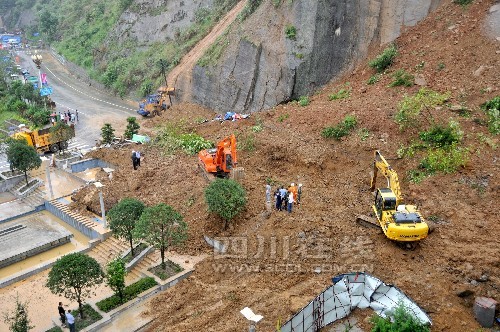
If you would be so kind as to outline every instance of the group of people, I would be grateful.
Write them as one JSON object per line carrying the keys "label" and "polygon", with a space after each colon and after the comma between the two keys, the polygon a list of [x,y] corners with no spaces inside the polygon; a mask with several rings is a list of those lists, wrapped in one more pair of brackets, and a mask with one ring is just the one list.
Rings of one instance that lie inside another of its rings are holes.
{"label": "group of people", "polygon": [[[300,205],[301,196],[302,192],[302,183],[297,186],[292,182],[290,186],[287,190],[282,186],[276,189],[274,193],[275,203],[275,207],[277,211],[287,211],[291,213],[293,208],[293,204]],[[267,203],[271,203],[271,191],[272,189],[270,183],[266,183],[266,199]]]}
{"label": "group of people", "polygon": [[141,159],[141,155],[140,151],[137,151],[133,150],[132,153],[132,157],[131,155],[134,170],[137,170],[137,166],[138,167],[142,166],[140,165]]}
{"label": "group of people", "polygon": [[59,302],[58,310],[60,317],[61,322],[64,327],[66,326],[69,327],[70,332],[75,332],[75,319],[73,315],[72,316],[71,311],[69,308],[67,312],[66,312],[62,304],[62,302]]}
{"label": "group of people", "polygon": [[76,108],[74,113],[72,113],[68,108],[68,110],[62,113],[59,110],[58,114],[53,113],[51,116],[51,122],[53,126],[59,121],[63,122],[66,124],[73,124],[79,120],[78,117],[78,111]]}

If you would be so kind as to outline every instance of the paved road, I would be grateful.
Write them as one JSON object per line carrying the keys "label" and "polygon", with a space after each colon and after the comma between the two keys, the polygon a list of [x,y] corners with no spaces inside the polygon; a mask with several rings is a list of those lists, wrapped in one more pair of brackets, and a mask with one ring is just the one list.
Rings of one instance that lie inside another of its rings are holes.
{"label": "paved road", "polygon": [[[136,111],[137,102],[125,100],[94,88],[73,76],[63,65],[48,52],[42,52],[43,59],[41,72],[47,74],[47,79],[49,84],[53,89],[53,94],[51,97],[56,103],[56,112],[73,111],[78,110],[79,116],[79,120],[76,124],[76,137],[69,142],[69,149],[78,149],[84,151],[89,149],[95,145],[96,140],[100,138],[100,130],[105,123],[110,123],[115,129],[115,136],[121,136],[126,126],[126,117],[133,116],[139,117]],[[28,69],[31,75],[38,76],[38,71],[28,55],[23,52],[19,52],[22,68]],[[4,154],[0,154],[0,171],[9,167]]]}

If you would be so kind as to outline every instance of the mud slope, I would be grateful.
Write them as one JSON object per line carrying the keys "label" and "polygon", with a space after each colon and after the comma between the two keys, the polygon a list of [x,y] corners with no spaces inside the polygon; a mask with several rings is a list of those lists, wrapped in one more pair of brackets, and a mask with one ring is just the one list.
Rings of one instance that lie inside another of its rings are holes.
{"label": "mud slope", "polygon": [[[429,313],[433,321],[433,331],[475,331],[480,327],[473,318],[471,306],[474,296],[459,298],[456,293],[465,290],[500,300],[500,230],[498,226],[499,176],[497,138],[488,133],[480,104],[500,94],[498,84],[500,43],[483,34],[483,21],[493,1],[476,1],[469,7],[463,8],[449,1],[419,25],[405,32],[397,41],[399,55],[391,69],[374,85],[365,84],[374,72],[365,64],[311,97],[310,105],[302,108],[296,103],[285,104],[238,122],[214,122],[200,123],[203,118],[212,119],[214,112],[192,105],[176,105],[166,114],[146,122],[144,131],[153,132],[156,126],[183,120],[189,128],[215,142],[234,131],[238,135],[240,147],[253,141],[254,151],[241,151],[239,159],[247,174],[242,183],[248,193],[249,202],[245,211],[223,232],[220,220],[206,212],[203,194],[206,183],[196,170],[197,157],[184,155],[165,156],[155,147],[143,147],[145,158],[139,171],[132,171],[129,149],[96,151],[95,155],[116,164],[118,168],[112,182],[103,188],[107,206],[111,206],[124,196],[138,197],[148,204],[166,202],[181,212],[189,224],[190,237],[185,246],[176,250],[193,254],[212,253],[201,237],[205,234],[214,237],[237,237],[233,244],[246,243],[247,249],[233,247],[233,257],[211,256],[197,265],[192,276],[158,296],[146,314],[156,318],[149,330],[154,331],[244,331],[248,325],[239,311],[247,305],[266,318],[259,325],[260,331],[272,331],[278,319],[285,320],[331,283],[330,278],[338,273],[363,270],[399,287]],[[407,178],[408,171],[417,167],[421,157],[394,159],[400,146],[418,137],[416,128],[401,133],[393,119],[398,103],[403,97],[417,92],[420,87],[389,88],[392,72],[404,68],[433,90],[451,93],[447,105],[432,110],[422,119],[425,127],[429,118],[444,124],[451,119],[457,121],[464,132],[463,144],[470,150],[470,162],[456,173],[427,178],[419,184],[410,183]],[[438,221],[436,230],[414,251],[403,251],[375,230],[362,228],[354,223],[355,215],[368,213],[372,199],[368,188],[373,152],[376,148],[380,149],[400,175],[403,193],[408,201],[417,203],[425,216],[434,216]],[[300,183],[304,185],[303,204],[291,214],[280,212],[265,213],[264,188],[266,177],[279,184]],[[355,132],[339,141],[322,139],[320,132],[323,127],[336,124],[349,114],[357,116],[358,126]],[[97,193],[85,188],[76,195],[78,208],[98,210]],[[352,91],[349,99],[329,101],[328,95],[339,90],[347,81]],[[253,133],[252,126],[262,124],[263,131]],[[361,319],[363,328],[368,331],[370,324]],[[360,134],[360,128],[366,128],[367,138]],[[311,271],[321,266],[320,274]],[[486,282],[476,282],[486,275]],[[382,50],[374,50],[373,56]]]}

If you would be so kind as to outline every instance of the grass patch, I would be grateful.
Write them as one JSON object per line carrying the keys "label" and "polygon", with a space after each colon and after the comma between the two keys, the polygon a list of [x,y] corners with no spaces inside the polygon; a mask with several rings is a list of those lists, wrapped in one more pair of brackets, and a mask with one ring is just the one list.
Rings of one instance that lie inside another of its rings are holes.
{"label": "grass patch", "polygon": [[305,96],[301,96],[298,101],[299,105],[303,107],[308,106],[310,103],[309,97]]}
{"label": "grass patch", "polygon": [[348,135],[354,129],[357,124],[357,120],[355,116],[347,115],[344,120],[335,126],[329,127],[324,128],[321,133],[321,136],[325,138],[334,138],[339,140],[343,137]]}
{"label": "grass patch", "polygon": [[239,21],[243,21],[247,18],[259,7],[262,2],[262,0],[247,0],[247,3],[243,9],[238,16]]}
{"label": "grass patch", "polygon": [[229,44],[228,34],[232,26],[229,26],[222,35],[220,35],[197,62],[198,65],[202,67],[212,66],[216,64],[218,59],[220,58],[225,50]]}
{"label": "grass patch", "polygon": [[295,41],[296,40],[296,36],[297,32],[296,27],[292,25],[287,25],[285,28],[285,34],[286,38],[290,39]]}
{"label": "grass patch", "polygon": [[88,304],[84,304],[83,307],[84,318],[83,321],[80,317],[80,313],[79,309],[72,311],[72,314],[75,318],[75,326],[77,331],[79,331],[92,324],[102,319],[102,316],[96,311]]}
{"label": "grass patch", "polygon": [[169,123],[160,130],[153,141],[153,144],[161,148],[166,153],[170,155],[180,150],[181,150],[190,155],[193,155],[204,149],[208,149],[214,147],[213,143],[205,139],[201,136],[195,133],[188,133],[183,123],[179,123],[175,124]]}
{"label": "grass patch", "polygon": [[58,326],[54,326],[56,327],[53,327],[45,331],[46,332],[63,332],[63,330]]}
{"label": "grass patch", "polygon": [[497,96],[492,99],[488,101],[481,105],[481,107],[486,113],[488,118],[487,123],[489,132],[495,135],[500,134],[500,96]]}
{"label": "grass patch", "polygon": [[31,180],[26,186],[26,184],[20,188],[19,187],[19,192],[22,193],[28,190],[35,185],[38,184],[38,180]]}
{"label": "grass patch", "polygon": [[376,57],[376,58],[369,62],[369,66],[373,68],[378,72],[382,72],[392,64],[397,54],[397,49],[395,44],[392,44],[386,48],[383,52]]}
{"label": "grass patch", "polygon": [[152,273],[156,276],[158,277],[162,280],[166,280],[184,270],[181,266],[169,260],[168,259],[165,263],[165,269],[161,268],[161,264],[151,268],[147,270]]}
{"label": "grass patch", "polygon": [[460,128],[458,122],[450,121],[447,126],[439,125],[433,125],[429,130],[420,132],[419,137],[422,141],[433,147],[443,147],[450,146],[461,141],[463,137],[463,132]]}
{"label": "grass patch", "polygon": [[122,302],[117,294],[97,302],[96,305],[97,307],[104,312],[108,312],[129,301],[133,299],[138,295],[143,292],[157,285],[157,282],[151,277],[146,277],[126,287],[123,292],[124,298]]}
{"label": "grass patch", "polygon": [[373,325],[371,331],[376,332],[430,332],[430,328],[426,325],[421,322],[410,314],[408,309],[401,303],[392,311],[388,313],[388,318],[383,318],[374,313],[370,320]]}
{"label": "grass patch", "polygon": [[148,246],[144,243],[140,243],[140,244],[134,247],[134,256],[130,251],[123,259],[125,263],[128,263],[132,261],[132,260],[141,254],[143,250],[145,250]]}
{"label": "grass patch", "polygon": [[466,6],[472,3],[475,0],[453,0],[453,3],[463,6]]}
{"label": "grass patch", "polygon": [[289,114],[283,114],[278,117],[278,122],[282,122],[287,119],[289,118]]}
{"label": "grass patch", "polygon": [[400,86],[410,87],[414,85],[414,77],[412,74],[408,73],[403,69],[400,69],[395,72],[392,76],[393,76],[393,80],[389,85],[389,87],[393,87]]}
{"label": "grass patch", "polygon": [[238,147],[240,150],[244,151],[251,152],[255,151],[256,147],[255,141],[255,137],[253,133],[238,133],[237,137]]}
{"label": "grass patch", "polygon": [[351,93],[351,88],[348,88],[349,84],[348,82],[346,83],[345,83],[343,88],[342,88],[336,92],[329,95],[328,98],[330,101],[335,100],[342,99],[346,99],[350,97]]}
{"label": "grass patch", "polygon": [[379,81],[381,77],[381,74],[377,73],[373,75],[367,80],[367,84],[372,85],[373,85]]}

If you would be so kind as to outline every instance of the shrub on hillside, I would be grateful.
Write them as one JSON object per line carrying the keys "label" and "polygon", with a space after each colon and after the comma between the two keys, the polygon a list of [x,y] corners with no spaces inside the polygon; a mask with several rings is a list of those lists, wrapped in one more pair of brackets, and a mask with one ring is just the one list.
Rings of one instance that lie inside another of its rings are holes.
{"label": "shrub on hillside", "polygon": [[245,189],[237,182],[230,179],[216,179],[205,189],[205,199],[208,206],[209,212],[215,213],[221,217],[224,221],[224,229],[226,229],[228,222],[234,218],[245,206],[247,202]]}
{"label": "shrub on hillside", "polygon": [[454,121],[450,121],[447,126],[439,125],[433,125],[429,130],[420,132],[418,137],[423,141],[434,147],[445,147],[450,146],[456,143],[460,142],[463,136],[463,132],[460,128],[458,122]]}
{"label": "shrub on hillside", "polygon": [[389,312],[387,318],[383,318],[377,315],[372,316],[371,321],[373,325],[371,331],[372,332],[428,332],[430,331],[429,327],[421,322],[416,318],[411,315],[408,310],[403,304],[399,304],[394,310],[393,312]]}
{"label": "shrub on hillside", "polygon": [[403,69],[399,69],[401,70],[398,70],[392,75],[394,80],[389,84],[390,87],[403,86],[410,87],[414,85],[414,77],[412,74],[408,73]]}
{"label": "shrub on hillside", "polygon": [[500,96],[497,96],[492,99],[481,105],[481,107],[486,113],[488,117],[488,128],[491,133],[495,135],[500,134]]}
{"label": "shrub on hillside", "polygon": [[369,62],[369,66],[377,70],[377,72],[382,72],[392,64],[395,57],[396,57],[397,53],[397,50],[396,45],[392,44],[389,46],[380,54],[373,60]]}
{"label": "shrub on hillside", "polygon": [[343,137],[348,135],[351,131],[357,124],[357,120],[355,116],[347,115],[344,120],[335,126],[329,127],[324,128],[321,133],[322,137],[327,138],[334,138],[339,140]]}

